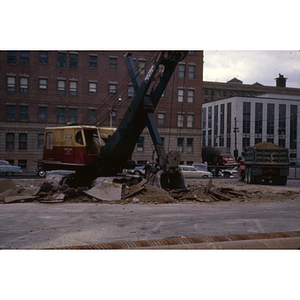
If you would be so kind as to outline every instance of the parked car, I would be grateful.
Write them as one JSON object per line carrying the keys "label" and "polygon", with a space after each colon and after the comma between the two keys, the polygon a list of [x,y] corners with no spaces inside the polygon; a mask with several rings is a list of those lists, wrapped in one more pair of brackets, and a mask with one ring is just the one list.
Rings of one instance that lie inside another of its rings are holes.
{"label": "parked car", "polygon": [[234,178],[239,176],[238,175],[237,167],[236,167],[232,169],[224,169],[221,171],[224,177]]}
{"label": "parked car", "polygon": [[205,178],[212,177],[212,173],[208,171],[197,170],[194,166],[184,165],[180,165],[179,168],[180,166],[181,171],[185,178]]}
{"label": "parked car", "polygon": [[227,153],[229,154],[221,154],[219,157],[218,161],[219,165],[230,166],[238,165],[237,164],[235,160],[231,155],[231,154]]}
{"label": "parked car", "polygon": [[21,173],[22,171],[21,167],[17,166],[12,166],[8,161],[4,160],[0,160],[0,174],[4,174],[8,176],[15,175],[13,174]]}
{"label": "parked car", "polygon": [[144,165],[141,165],[137,166],[133,169],[131,169],[127,170],[128,173],[138,175],[145,175],[145,167]]}
{"label": "parked car", "polygon": [[208,171],[207,166],[206,164],[200,163],[194,163],[193,165],[197,170],[204,171]]}

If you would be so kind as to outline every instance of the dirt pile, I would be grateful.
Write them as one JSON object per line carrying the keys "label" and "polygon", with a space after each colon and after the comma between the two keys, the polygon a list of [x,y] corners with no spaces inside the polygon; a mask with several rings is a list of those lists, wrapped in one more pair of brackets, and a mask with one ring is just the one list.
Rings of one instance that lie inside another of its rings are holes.
{"label": "dirt pile", "polygon": [[[201,180],[186,180],[188,190],[175,190],[167,191],[157,187],[148,185],[144,179],[131,185],[122,184],[122,191],[120,199],[112,199],[109,203],[122,204],[130,203],[143,204],[154,204],[188,202],[216,203],[225,201],[230,202],[263,202],[284,201],[288,199],[293,199],[300,198],[300,190],[296,188],[287,188],[279,186],[267,185],[249,185],[235,181],[228,182]],[[41,203],[85,202],[96,203],[108,203],[96,197],[91,196],[85,193],[88,188],[79,188],[75,189],[65,185],[60,185],[54,186],[48,182],[31,180],[0,180],[0,186],[1,190],[0,195],[0,203],[9,203],[20,202],[37,201]]]}

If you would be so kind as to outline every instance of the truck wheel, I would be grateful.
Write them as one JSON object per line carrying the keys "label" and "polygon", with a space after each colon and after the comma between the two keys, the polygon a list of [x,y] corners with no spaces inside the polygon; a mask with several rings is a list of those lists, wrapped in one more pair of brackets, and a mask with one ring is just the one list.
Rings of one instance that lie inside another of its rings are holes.
{"label": "truck wheel", "polygon": [[45,175],[45,171],[44,170],[40,170],[39,169],[38,174],[40,177],[44,177]]}
{"label": "truck wheel", "polygon": [[252,168],[247,168],[249,169],[246,169],[247,182],[248,184],[252,184],[253,182],[253,178],[254,180],[252,173]]}

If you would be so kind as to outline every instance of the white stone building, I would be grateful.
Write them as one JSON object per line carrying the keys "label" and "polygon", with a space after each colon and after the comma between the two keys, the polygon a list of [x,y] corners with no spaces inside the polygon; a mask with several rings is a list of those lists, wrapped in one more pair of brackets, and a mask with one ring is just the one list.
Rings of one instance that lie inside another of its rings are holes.
{"label": "white stone building", "polygon": [[[202,147],[212,147],[219,148],[221,152],[230,153],[234,156],[241,156],[246,146],[252,146],[263,141],[272,142],[276,144],[289,149],[290,157],[290,163],[300,165],[300,120],[297,119],[300,114],[300,96],[293,95],[273,94],[264,94],[254,97],[234,97],[203,104],[202,129]],[[233,152],[237,149],[238,153]]]}

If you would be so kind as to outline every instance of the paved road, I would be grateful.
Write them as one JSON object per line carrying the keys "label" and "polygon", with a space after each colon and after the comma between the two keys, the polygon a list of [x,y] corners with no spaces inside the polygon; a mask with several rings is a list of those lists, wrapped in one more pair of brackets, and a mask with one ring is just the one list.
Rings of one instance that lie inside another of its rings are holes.
{"label": "paved road", "polygon": [[199,203],[150,205],[134,204],[119,205],[111,204],[76,203],[49,204],[31,203],[21,203],[5,205],[0,205],[0,249],[33,249],[49,247],[57,247],[93,244],[121,241],[157,239],[184,236],[188,237],[248,233],[257,233],[300,230],[300,199],[282,202],[262,203]]}

